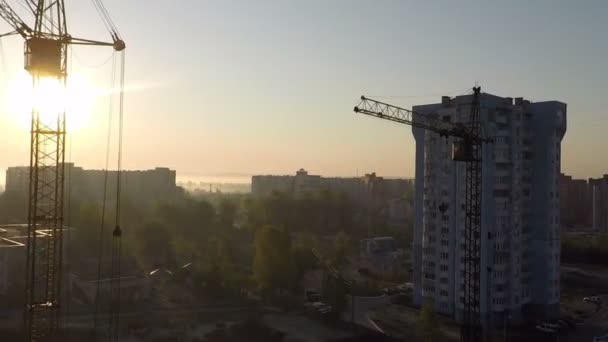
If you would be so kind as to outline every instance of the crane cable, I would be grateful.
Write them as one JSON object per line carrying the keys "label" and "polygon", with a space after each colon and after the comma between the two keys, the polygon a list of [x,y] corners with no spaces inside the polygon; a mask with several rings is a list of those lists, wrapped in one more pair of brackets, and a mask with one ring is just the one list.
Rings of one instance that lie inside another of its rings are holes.
{"label": "crane cable", "polygon": [[[93,333],[97,336],[100,293],[100,288],[103,254],[103,244],[105,224],[108,187],[109,165],[111,142],[111,138],[113,115],[113,96],[109,96],[109,102],[108,125],[106,140],[105,170],[104,174],[103,195],[98,244],[98,254],[97,277],[94,308],[95,306],[94,315],[94,328]],[[110,89],[114,89],[116,81],[116,54],[113,52],[112,61],[112,68]]]}
{"label": "crane cable", "polygon": [[120,226],[121,216],[121,184],[122,164],[123,142],[123,124],[124,102],[125,55],[125,50],[120,52],[121,56],[120,65],[120,77],[118,131],[118,148],[116,198],[116,204],[115,227],[112,233],[113,240],[112,247],[112,266],[111,287],[110,291],[111,299],[111,307],[109,327],[109,335],[110,341],[118,341],[120,321],[120,289],[121,265],[122,230]]}
{"label": "crane cable", "polygon": [[98,13],[102,19],[104,25],[114,40],[120,40],[121,38],[116,27],[107,10],[101,1],[102,0],[91,0]]}

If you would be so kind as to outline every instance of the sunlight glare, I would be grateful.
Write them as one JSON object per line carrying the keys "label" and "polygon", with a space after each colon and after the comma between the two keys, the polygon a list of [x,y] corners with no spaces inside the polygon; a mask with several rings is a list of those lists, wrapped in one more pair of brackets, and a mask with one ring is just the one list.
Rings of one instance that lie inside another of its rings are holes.
{"label": "sunlight glare", "polygon": [[68,132],[84,128],[88,123],[95,96],[93,88],[82,78],[77,75],[69,75],[66,88],[59,80],[52,78],[41,78],[35,90],[32,85],[32,78],[25,70],[17,74],[9,84],[9,112],[14,116],[17,126],[26,130],[30,128],[32,109],[38,110],[44,123],[53,123],[58,116],[65,108]]}

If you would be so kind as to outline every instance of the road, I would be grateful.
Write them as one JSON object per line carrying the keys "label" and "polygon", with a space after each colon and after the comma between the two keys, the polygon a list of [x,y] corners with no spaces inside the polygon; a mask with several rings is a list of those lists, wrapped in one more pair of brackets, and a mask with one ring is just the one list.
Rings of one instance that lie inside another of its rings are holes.
{"label": "road", "polygon": [[[585,320],[583,325],[579,326],[576,330],[566,333],[559,337],[559,341],[564,342],[591,342],[594,336],[600,336],[608,333],[608,294],[599,296],[602,300],[602,304],[598,305],[597,310]],[[594,305],[593,303],[588,305]]]}
{"label": "road", "polygon": [[345,321],[352,321],[354,317],[354,322],[369,329],[383,333],[382,329],[375,324],[370,318],[369,312],[377,308],[389,304],[390,304],[390,296],[364,297],[354,297],[354,312],[351,311],[351,299],[348,295],[348,301],[349,305],[348,310],[344,313],[343,317]]}
{"label": "road", "polygon": [[[121,319],[144,318],[171,316],[187,315],[203,313],[242,313],[262,310],[263,311],[271,311],[254,306],[206,306],[199,306],[175,308],[152,308],[144,310],[124,311],[120,314]],[[92,326],[94,318],[94,314],[90,312],[75,312],[62,316],[62,321],[64,325],[75,326]],[[1,327],[11,327],[18,326],[21,322],[22,311],[18,310],[3,314],[1,321]],[[107,322],[109,318],[109,313],[100,313],[98,317],[101,322]]]}

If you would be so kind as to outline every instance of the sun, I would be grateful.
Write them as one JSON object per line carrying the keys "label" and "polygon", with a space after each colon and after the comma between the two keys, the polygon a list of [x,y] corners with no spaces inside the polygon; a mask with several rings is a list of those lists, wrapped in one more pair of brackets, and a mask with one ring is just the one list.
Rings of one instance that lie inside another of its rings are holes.
{"label": "sun", "polygon": [[46,124],[52,124],[57,120],[57,116],[65,110],[66,116],[66,127],[68,131],[80,130],[88,125],[96,92],[85,79],[76,74],[68,76],[67,85],[55,78],[41,78],[34,88],[31,75],[24,70],[18,73],[9,83],[8,92],[9,112],[14,115],[17,125],[27,130],[30,128],[32,110],[36,110],[40,115],[42,122]]}

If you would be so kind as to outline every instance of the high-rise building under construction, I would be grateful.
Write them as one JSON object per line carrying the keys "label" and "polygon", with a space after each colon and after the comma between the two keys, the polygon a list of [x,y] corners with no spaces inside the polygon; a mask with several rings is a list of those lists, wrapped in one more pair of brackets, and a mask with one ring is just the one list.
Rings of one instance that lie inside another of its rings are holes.
{"label": "high-rise building under construction", "polygon": [[[480,118],[483,135],[493,139],[493,143],[483,144],[482,161],[480,312],[482,323],[487,325],[522,322],[528,315],[536,317],[556,315],[559,310],[560,216],[559,209],[560,145],[566,130],[566,104],[555,101],[533,103],[521,98],[504,98],[488,94],[480,94]],[[414,279],[414,303],[422,304],[426,298],[432,298],[435,310],[461,320],[463,315],[464,286],[465,166],[452,160],[452,138],[445,138],[436,133],[416,127],[412,127],[416,143],[415,193],[415,217],[412,256]],[[443,97],[441,103],[413,107],[413,112],[435,116],[441,120],[466,123],[472,103],[472,94],[453,98]],[[413,121],[423,119],[415,113]]]}

